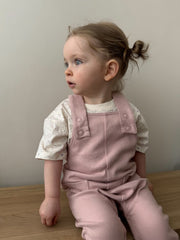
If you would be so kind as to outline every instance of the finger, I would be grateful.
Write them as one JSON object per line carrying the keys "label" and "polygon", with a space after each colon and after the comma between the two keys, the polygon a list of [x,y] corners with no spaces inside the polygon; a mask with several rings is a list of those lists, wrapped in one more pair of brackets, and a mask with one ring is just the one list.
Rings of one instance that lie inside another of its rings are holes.
{"label": "finger", "polygon": [[55,225],[58,221],[58,216],[55,216],[53,220],[53,224]]}
{"label": "finger", "polygon": [[48,226],[52,226],[53,224],[52,220],[53,219],[50,218],[46,219],[46,225]]}
{"label": "finger", "polygon": [[46,225],[46,219],[45,218],[41,218],[41,223],[44,225]]}

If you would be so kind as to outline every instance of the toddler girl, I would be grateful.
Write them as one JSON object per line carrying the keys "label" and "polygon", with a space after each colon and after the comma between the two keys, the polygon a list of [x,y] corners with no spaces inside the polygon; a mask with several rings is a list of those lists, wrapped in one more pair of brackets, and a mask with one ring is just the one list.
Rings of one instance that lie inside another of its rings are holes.
{"label": "toddler girl", "polygon": [[67,83],[72,90],[74,94],[60,103],[50,115],[44,120],[44,132],[37,151],[36,158],[45,160],[44,166],[45,198],[40,207],[40,214],[42,223],[50,227],[56,223],[60,214],[60,182],[62,166],[64,160],[62,185],[66,190],[71,210],[76,220],[76,226],[82,228],[82,238],[88,240],[126,240],[126,230],[118,215],[118,210],[123,211],[136,240],[177,240],[178,236],[169,226],[167,216],[162,213],[161,207],[157,204],[148,187],[145,170],[145,153],[148,147],[148,130],[144,119],[138,109],[126,100],[122,93],[122,79],[128,67],[129,61],[136,62],[137,58],[147,59],[147,47],[142,41],[136,41],[132,49],[128,45],[128,41],[125,35],[119,27],[112,23],[99,22],[76,28],[70,31],[64,47],[65,74]]}

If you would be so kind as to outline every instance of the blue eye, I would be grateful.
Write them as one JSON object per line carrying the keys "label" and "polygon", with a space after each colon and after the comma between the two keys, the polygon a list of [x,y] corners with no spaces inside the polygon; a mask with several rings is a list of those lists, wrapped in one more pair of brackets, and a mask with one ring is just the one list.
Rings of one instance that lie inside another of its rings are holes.
{"label": "blue eye", "polygon": [[78,65],[82,64],[82,61],[78,59],[75,59],[75,64]]}

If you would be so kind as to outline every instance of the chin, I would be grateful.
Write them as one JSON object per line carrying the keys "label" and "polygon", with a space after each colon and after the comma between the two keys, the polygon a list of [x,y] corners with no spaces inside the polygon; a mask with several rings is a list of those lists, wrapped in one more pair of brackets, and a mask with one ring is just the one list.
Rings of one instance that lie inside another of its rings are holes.
{"label": "chin", "polygon": [[76,89],[72,89],[72,92],[77,95],[83,95],[83,92],[79,91]]}

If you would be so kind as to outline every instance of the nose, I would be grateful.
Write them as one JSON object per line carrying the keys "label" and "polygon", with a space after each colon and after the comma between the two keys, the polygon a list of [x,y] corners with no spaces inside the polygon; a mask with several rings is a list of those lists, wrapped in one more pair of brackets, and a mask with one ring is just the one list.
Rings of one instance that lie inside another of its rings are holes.
{"label": "nose", "polygon": [[72,70],[69,68],[68,67],[65,71],[65,75],[68,76],[72,76]]}

